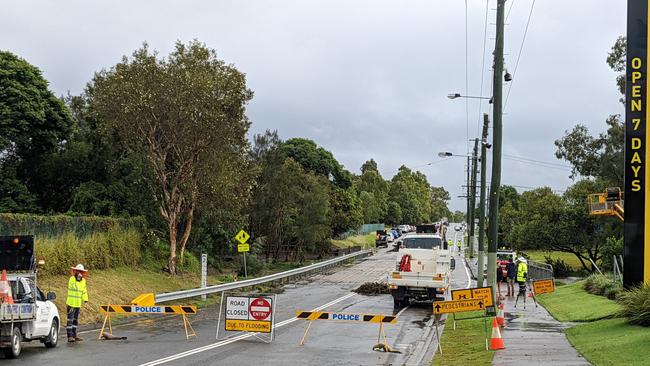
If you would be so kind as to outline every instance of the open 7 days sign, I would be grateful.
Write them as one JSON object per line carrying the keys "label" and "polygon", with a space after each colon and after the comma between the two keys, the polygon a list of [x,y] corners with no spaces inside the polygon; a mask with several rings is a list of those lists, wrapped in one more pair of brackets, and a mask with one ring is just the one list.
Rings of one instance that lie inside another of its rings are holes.
{"label": "open 7 days sign", "polygon": [[271,333],[273,317],[273,300],[271,297],[261,296],[255,297],[227,296],[226,301],[225,326],[225,331],[242,331],[264,333]]}

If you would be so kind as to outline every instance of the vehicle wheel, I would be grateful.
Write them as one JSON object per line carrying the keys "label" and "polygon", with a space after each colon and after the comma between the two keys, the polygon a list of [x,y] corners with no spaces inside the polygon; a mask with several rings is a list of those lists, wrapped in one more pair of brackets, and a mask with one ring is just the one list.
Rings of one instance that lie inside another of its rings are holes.
{"label": "vehicle wheel", "polygon": [[44,343],[45,347],[49,348],[53,348],[57,346],[59,335],[59,327],[58,320],[54,319],[51,327],[50,332],[45,342]]}
{"label": "vehicle wheel", "polygon": [[21,346],[22,336],[19,328],[15,326],[13,334],[10,344],[11,343],[10,347],[3,349],[6,359],[12,359],[16,358],[20,355],[21,351]]}

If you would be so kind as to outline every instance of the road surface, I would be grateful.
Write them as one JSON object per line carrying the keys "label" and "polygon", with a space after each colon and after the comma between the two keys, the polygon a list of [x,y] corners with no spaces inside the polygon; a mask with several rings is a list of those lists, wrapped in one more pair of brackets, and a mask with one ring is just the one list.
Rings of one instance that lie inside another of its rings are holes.
{"label": "road surface", "polygon": [[[435,333],[431,323],[431,304],[414,304],[404,309],[398,309],[398,324],[385,327],[389,343],[402,353],[384,353],[371,350],[377,342],[378,324],[364,324],[321,322],[313,322],[304,346],[298,345],[308,322],[294,318],[296,310],[321,310],[390,315],[394,313],[392,298],[388,295],[370,296],[360,295],[350,291],[363,283],[385,280],[388,272],[394,268],[398,254],[383,249],[375,255],[352,265],[335,269],[328,273],[319,274],[297,283],[286,285],[278,296],[275,339],[270,345],[245,335],[227,340],[215,340],[218,308],[202,309],[192,323],[198,336],[186,341],[179,317],[140,321],[113,329],[115,334],[129,337],[127,341],[97,341],[98,331],[89,331],[82,335],[86,341],[78,344],[67,344],[63,333],[58,348],[48,350],[39,343],[26,344],[18,360],[2,360],[3,365],[25,364],[38,365],[148,365],[284,365],[288,364],[343,365],[378,365],[427,364],[432,356]],[[452,274],[452,289],[469,287],[469,279],[463,260],[457,255],[457,267]]]}

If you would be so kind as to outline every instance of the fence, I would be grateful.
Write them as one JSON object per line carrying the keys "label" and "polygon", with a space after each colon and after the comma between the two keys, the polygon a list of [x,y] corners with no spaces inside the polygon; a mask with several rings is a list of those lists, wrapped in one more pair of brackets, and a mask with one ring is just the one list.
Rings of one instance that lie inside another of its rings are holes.
{"label": "fence", "polygon": [[528,277],[532,280],[537,280],[548,279],[553,278],[553,269],[552,265],[545,263],[541,263],[537,262],[529,261],[528,268]]}

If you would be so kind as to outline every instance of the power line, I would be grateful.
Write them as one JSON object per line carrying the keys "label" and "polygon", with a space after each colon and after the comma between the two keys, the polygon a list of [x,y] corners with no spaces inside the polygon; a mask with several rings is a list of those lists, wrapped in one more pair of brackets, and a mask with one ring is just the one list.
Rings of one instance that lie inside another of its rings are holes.
{"label": "power line", "polygon": [[572,168],[565,166],[552,165],[548,163],[538,162],[529,161],[517,159],[517,158],[508,157],[504,156],[503,159],[505,159],[522,163],[530,165],[534,165],[538,166],[552,169],[556,169],[566,171],[572,171]]}
{"label": "power line", "polygon": [[[485,18],[484,27],[484,37],[483,42],[482,61],[481,78],[480,87],[480,92],[479,96],[483,95],[484,78],[485,62],[486,43],[487,37],[488,14],[489,12],[489,0],[486,0]],[[482,112],[482,105],[483,99],[479,99],[479,105],[477,127],[477,135],[481,134],[480,133],[481,122]]]}
{"label": "power line", "polygon": [[[468,4],[467,0],[464,1],[465,8],[465,95],[469,95],[469,71],[468,43]],[[469,154],[469,100],[465,97],[466,121],[466,150]]]}
{"label": "power line", "polygon": [[570,169],[572,169],[572,167],[568,165],[564,164],[543,161],[515,155],[504,154],[504,156],[521,160],[532,162],[545,164],[549,165],[553,165]]}
{"label": "power line", "polygon": [[506,23],[509,18],[510,14],[514,4],[515,0],[512,0],[509,8],[507,12],[506,19]]}
{"label": "power line", "polygon": [[415,169],[419,168],[433,165],[446,161],[450,160],[448,159],[440,159],[442,160],[438,160],[424,164],[416,166],[411,167],[414,169]]}
{"label": "power line", "polygon": [[512,76],[513,76],[513,80],[509,84],[508,91],[505,100],[503,109],[506,109],[510,93],[515,80],[516,80],[516,76],[518,67],[526,38],[533,12],[535,3],[536,0],[532,0],[531,6],[526,25],[524,33],[520,47]]}

